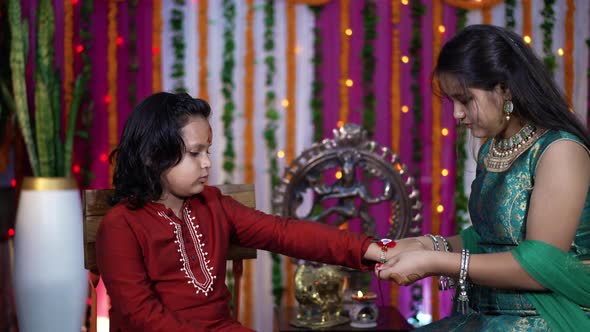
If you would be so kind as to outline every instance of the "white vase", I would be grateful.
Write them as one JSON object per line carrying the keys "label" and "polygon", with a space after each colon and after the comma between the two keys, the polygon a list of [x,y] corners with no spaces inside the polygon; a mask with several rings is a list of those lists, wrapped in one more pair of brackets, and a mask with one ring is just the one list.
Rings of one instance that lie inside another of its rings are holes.
{"label": "white vase", "polygon": [[15,229],[14,277],[15,291],[15,299],[20,332],[54,331],[59,332],[80,331],[86,306],[85,302],[87,294],[87,274],[83,264],[83,239],[81,199],[75,180],[71,178],[51,178],[33,177],[24,179],[18,206]]}

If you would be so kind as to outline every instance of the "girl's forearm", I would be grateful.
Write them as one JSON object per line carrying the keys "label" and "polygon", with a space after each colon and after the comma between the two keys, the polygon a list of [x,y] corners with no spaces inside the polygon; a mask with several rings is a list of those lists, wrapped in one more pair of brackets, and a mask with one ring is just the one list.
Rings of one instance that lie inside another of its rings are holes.
{"label": "girl's forearm", "polygon": [[[483,254],[477,254],[471,255],[468,272],[468,280],[473,283],[485,286],[498,288],[509,289],[544,290],[545,288],[530,276],[518,263],[510,251],[501,253]],[[455,278],[459,277],[461,254],[453,247],[454,252],[450,253],[435,253],[436,257],[432,261],[437,274],[449,276]]]}

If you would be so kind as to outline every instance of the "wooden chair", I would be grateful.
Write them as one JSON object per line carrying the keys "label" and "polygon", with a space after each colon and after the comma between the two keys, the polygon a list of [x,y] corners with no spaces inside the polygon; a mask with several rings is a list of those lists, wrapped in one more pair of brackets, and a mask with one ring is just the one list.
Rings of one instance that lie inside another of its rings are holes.
{"label": "wooden chair", "polygon": [[[84,249],[84,263],[85,267],[89,272],[89,281],[91,288],[90,332],[96,332],[97,317],[96,306],[96,288],[99,282],[100,274],[96,260],[96,250],[95,246],[97,230],[102,219],[111,206],[108,203],[108,199],[113,193],[113,189],[88,189],[83,191],[82,204],[83,202],[83,227]],[[233,305],[233,316],[237,319],[239,313],[240,297],[240,281],[243,270],[243,259],[255,259],[257,254],[255,249],[230,245],[227,259],[232,261],[234,281]],[[238,201],[247,206],[255,208],[255,196],[254,185],[250,184],[238,184],[234,185],[220,185],[215,187],[220,189],[223,194],[231,196]]]}

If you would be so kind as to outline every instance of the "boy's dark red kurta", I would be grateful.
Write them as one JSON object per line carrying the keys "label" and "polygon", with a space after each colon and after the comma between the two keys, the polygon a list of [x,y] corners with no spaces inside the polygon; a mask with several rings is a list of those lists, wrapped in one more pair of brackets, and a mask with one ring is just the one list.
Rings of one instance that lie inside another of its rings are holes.
{"label": "boy's dark red kurta", "polygon": [[230,293],[225,284],[226,260],[229,243],[280,253],[288,256],[346,266],[359,269],[367,269],[362,257],[371,242],[371,238],[318,223],[271,216],[247,207],[228,196],[224,196],[217,188],[206,186],[203,192],[186,202],[183,211],[183,218],[178,218],[162,204],[150,203],[138,210],[129,210],[121,203],[111,209],[100,225],[97,236],[97,258],[100,271],[111,300],[110,318],[112,331],[192,331],[210,331],[215,330],[250,331],[231,318],[229,309]]}

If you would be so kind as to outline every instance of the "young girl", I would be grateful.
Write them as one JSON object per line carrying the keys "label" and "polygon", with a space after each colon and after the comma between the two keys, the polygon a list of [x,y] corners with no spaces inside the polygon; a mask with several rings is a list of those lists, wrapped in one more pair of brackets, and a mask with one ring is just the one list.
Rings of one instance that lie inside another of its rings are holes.
{"label": "young girl", "polygon": [[367,269],[368,260],[376,261],[381,259],[382,248],[368,237],[343,231],[320,223],[279,218],[245,207],[230,197],[222,195],[218,189],[206,185],[211,167],[208,151],[212,143],[212,131],[208,121],[210,107],[205,101],[191,98],[188,94],[157,93],[145,99],[133,111],[126,123],[120,143],[110,157],[116,160],[113,182],[115,193],[112,202],[114,206],[101,222],[97,236],[97,262],[111,302],[110,319],[112,331],[165,331],[252,331],[231,318],[229,309],[230,293],[225,284],[227,251],[230,242],[241,246],[266,250],[298,258],[361,269]]}
{"label": "young girl", "polygon": [[[473,225],[459,235],[447,239],[437,236],[403,239],[391,253],[400,253],[387,262],[379,272],[404,286],[429,275],[440,275],[457,279],[459,314],[423,327],[428,331],[590,331],[590,269],[585,265],[590,259],[590,136],[585,128],[570,110],[566,101],[538,58],[520,36],[506,29],[487,25],[468,26],[447,42],[441,52],[434,72],[443,92],[453,103],[453,116],[477,138],[488,138],[479,150],[475,179],[472,183],[469,210]],[[403,250],[403,242],[414,242],[416,247],[423,246],[426,250]]]}

